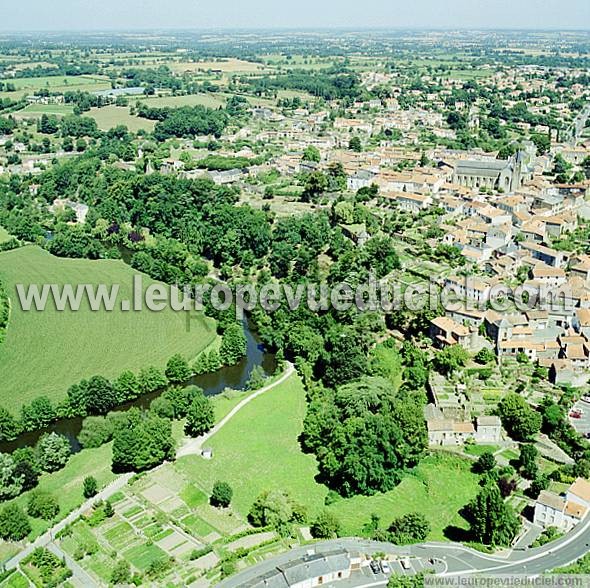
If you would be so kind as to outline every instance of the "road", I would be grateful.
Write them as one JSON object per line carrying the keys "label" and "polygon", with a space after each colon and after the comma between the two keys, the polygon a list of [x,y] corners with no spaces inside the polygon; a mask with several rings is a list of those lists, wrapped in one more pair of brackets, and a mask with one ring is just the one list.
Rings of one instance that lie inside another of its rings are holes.
{"label": "road", "polygon": [[[71,512],[67,516],[5,563],[5,569],[15,568],[38,547],[47,547],[53,551],[58,550],[62,558],[64,554],[53,542],[57,534],[80,517],[84,513],[91,509],[94,503],[99,500],[107,500],[117,492],[125,487],[134,474],[129,472],[119,476],[92,498],[86,501],[79,507]],[[211,437],[217,433],[239,412],[252,401],[281,384],[294,373],[294,366],[286,361],[286,369],[279,379],[248,396],[239,403],[217,424],[205,435],[195,439],[188,439],[177,452],[177,457],[200,453],[202,447]],[[95,586],[86,581],[83,585],[88,586]],[[80,577],[80,572],[73,570],[76,576]],[[86,573],[85,580],[90,578]],[[83,572],[82,568],[76,567]]]}
{"label": "road", "polygon": [[[379,552],[385,553],[390,558],[410,557],[415,571],[420,571],[419,566],[426,567],[428,560],[432,559],[443,564],[442,570],[436,570],[439,576],[468,576],[476,574],[493,575],[528,575],[535,576],[572,563],[590,551],[590,516],[584,522],[563,538],[542,547],[523,552],[509,551],[502,555],[488,555],[456,543],[428,543],[402,547],[387,543],[353,538],[333,540],[298,548],[261,563],[240,573],[218,584],[218,588],[238,588],[244,583],[283,564],[302,556],[311,548],[320,551],[341,548],[370,555]],[[356,582],[352,581],[347,584],[352,587],[385,585],[381,577],[373,577],[370,583],[366,583],[365,578],[359,575]]]}

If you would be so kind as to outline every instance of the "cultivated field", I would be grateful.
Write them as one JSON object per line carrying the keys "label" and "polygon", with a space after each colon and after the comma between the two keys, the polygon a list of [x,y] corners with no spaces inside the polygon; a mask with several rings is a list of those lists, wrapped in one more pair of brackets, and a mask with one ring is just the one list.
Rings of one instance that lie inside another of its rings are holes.
{"label": "cultivated field", "polygon": [[[119,305],[122,299],[132,299],[132,280],[135,272],[121,261],[109,260],[92,261],[55,258],[40,248],[30,246],[0,254],[0,276],[4,281],[12,303],[11,315],[6,339],[0,348],[0,380],[3,385],[2,405],[13,410],[43,393],[56,401],[64,398],[68,387],[83,378],[98,374],[113,378],[126,369],[138,370],[149,365],[164,366],[168,358],[179,352],[192,359],[216,337],[214,323],[199,315],[190,320],[186,314],[166,310],[162,312],[122,312]],[[44,312],[23,311],[17,301],[15,287],[17,283],[26,284],[120,284],[117,309],[112,312],[92,312],[85,300],[80,311],[57,311],[51,302]],[[143,282],[144,288],[155,282],[144,276]]]}

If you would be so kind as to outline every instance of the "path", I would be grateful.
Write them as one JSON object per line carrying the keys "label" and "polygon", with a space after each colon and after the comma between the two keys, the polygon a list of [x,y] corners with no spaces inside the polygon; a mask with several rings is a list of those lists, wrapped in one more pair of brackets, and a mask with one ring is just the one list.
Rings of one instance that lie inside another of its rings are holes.
{"label": "path", "polygon": [[192,454],[199,454],[207,441],[216,434],[240,411],[248,404],[260,396],[286,381],[295,371],[294,367],[291,363],[287,362],[287,367],[284,373],[279,379],[255,392],[244,399],[238,404],[217,424],[206,434],[197,438],[187,440],[183,446],[177,452],[177,458],[186,456]]}
{"label": "path", "polygon": [[[46,532],[5,563],[5,569],[15,568],[38,547],[52,547],[56,535],[67,526],[79,518],[82,514],[91,509],[94,503],[99,500],[107,500],[117,492],[125,487],[134,474],[129,472],[119,476],[96,495],[89,499]],[[188,439],[177,452],[177,457],[200,453],[202,447],[209,439],[223,428],[234,416],[253,400],[280,385],[294,373],[294,366],[287,361],[285,371],[279,379],[255,392],[241,401],[218,423],[206,434],[196,439]]]}

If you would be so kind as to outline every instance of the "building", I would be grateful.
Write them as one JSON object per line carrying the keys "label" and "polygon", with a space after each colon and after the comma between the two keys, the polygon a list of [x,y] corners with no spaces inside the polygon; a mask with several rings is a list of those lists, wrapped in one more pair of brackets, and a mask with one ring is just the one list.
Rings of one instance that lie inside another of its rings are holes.
{"label": "building", "polygon": [[471,333],[468,327],[463,326],[451,318],[442,316],[444,317],[438,317],[432,320],[430,326],[430,336],[436,346],[443,348],[444,347],[458,344],[468,349],[471,347]]}
{"label": "building", "polygon": [[500,417],[496,416],[481,416],[476,419],[476,434],[475,438],[478,443],[498,443],[501,439],[501,434],[502,430]]}
{"label": "building", "polygon": [[513,192],[521,187],[524,181],[532,175],[525,163],[523,152],[519,152],[508,160],[466,160],[458,162],[454,172],[453,182],[457,184],[475,189],[484,188],[497,190],[501,189],[505,192]]}
{"label": "building", "polygon": [[312,588],[348,579],[353,571],[360,569],[363,557],[357,554],[350,553],[344,549],[339,549],[331,551],[316,553],[312,551],[305,555],[287,563],[279,565],[275,568],[249,581],[239,583],[240,588]]}
{"label": "building", "polygon": [[566,492],[564,496],[561,496],[549,491],[542,491],[536,501],[534,512],[534,523],[543,527],[555,527],[564,532],[568,532],[582,520],[586,517],[590,503],[590,482],[582,478],[578,478],[570,487]]}

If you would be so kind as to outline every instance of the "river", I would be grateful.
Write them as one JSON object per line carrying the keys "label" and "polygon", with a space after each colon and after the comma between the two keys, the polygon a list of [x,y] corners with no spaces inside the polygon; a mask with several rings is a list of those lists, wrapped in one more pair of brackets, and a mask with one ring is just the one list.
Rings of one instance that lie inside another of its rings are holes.
{"label": "river", "polygon": [[[276,368],[276,363],[274,355],[265,351],[260,341],[248,322],[244,320],[244,328],[247,344],[247,354],[238,365],[224,367],[215,372],[192,377],[186,384],[200,386],[208,397],[219,394],[227,388],[238,390],[244,389],[255,366],[262,366],[267,375],[273,374]],[[11,452],[18,448],[35,445],[40,437],[47,432],[55,432],[65,436],[69,439],[74,453],[82,450],[78,438],[82,425],[83,420],[80,416],[75,418],[60,419],[45,429],[22,434],[15,441],[0,443],[0,452],[5,453]],[[154,399],[162,394],[164,389],[156,392],[143,395],[134,401],[122,405],[113,410],[118,411],[128,410],[132,407],[147,408]]]}

